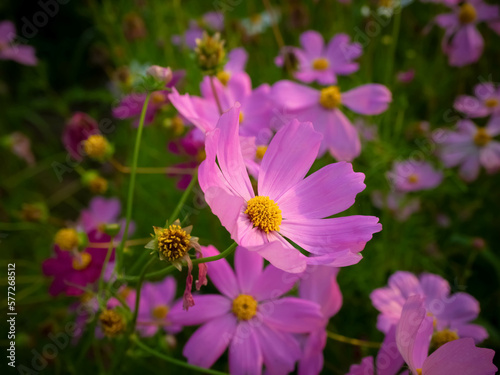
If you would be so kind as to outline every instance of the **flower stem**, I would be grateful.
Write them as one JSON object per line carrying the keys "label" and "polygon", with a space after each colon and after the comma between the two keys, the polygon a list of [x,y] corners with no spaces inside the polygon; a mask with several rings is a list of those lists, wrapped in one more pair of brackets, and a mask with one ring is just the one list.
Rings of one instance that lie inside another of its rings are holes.
{"label": "flower stem", "polygon": [[198,173],[194,173],[191,180],[189,184],[171,215],[168,222],[170,224],[175,221],[178,217],[179,214],[187,199],[187,198],[198,181]]}
{"label": "flower stem", "polygon": [[[191,174],[196,170],[192,168],[186,168],[164,167],[136,167],[136,174],[175,174],[182,175]],[[131,173],[131,168],[123,165],[118,161],[113,158],[109,161],[118,171],[122,173],[127,174]]]}
{"label": "flower stem", "polygon": [[[194,265],[202,263],[206,263],[214,261],[225,258],[233,253],[237,247],[237,243],[233,242],[228,248],[218,255],[209,257],[198,258],[192,260],[192,264]],[[158,278],[167,274],[176,269],[174,266],[170,266],[161,270],[149,273],[145,275],[145,279],[149,279]],[[137,276],[124,276],[122,279],[126,281],[135,281],[139,280]]]}
{"label": "flower stem", "polygon": [[352,345],[359,346],[375,348],[380,348],[382,343],[366,341],[357,339],[350,338],[330,331],[327,331],[327,336],[332,339],[340,342],[347,343]]}
{"label": "flower stem", "polygon": [[124,250],[125,244],[127,237],[132,214],[133,200],[135,184],[137,164],[138,160],[140,145],[146,112],[151,93],[148,92],[142,110],[135,144],[132,164],[131,171],[131,177],[128,192],[127,204],[126,217],[126,223],[122,239],[119,247],[117,253],[117,272],[119,275],[122,271],[123,265]]}
{"label": "flower stem", "polygon": [[139,340],[136,335],[132,335],[131,340],[140,348],[144,351],[166,361],[179,366],[195,371],[208,374],[219,375],[227,375],[226,373],[214,370],[204,368],[189,364],[180,360],[170,357],[151,348],[146,345]]}
{"label": "flower stem", "polygon": [[214,81],[213,82],[214,76],[210,75],[209,78],[212,91],[214,95],[215,100],[218,108],[219,113],[221,116],[223,112],[222,109],[217,92],[215,88]]}
{"label": "flower stem", "polygon": [[104,281],[104,277],[105,271],[112,253],[114,246],[114,240],[113,242],[114,237],[111,237],[111,239],[104,262],[102,266],[101,274],[99,279],[98,288],[98,298],[100,298],[103,287]]}
{"label": "flower stem", "polygon": [[388,56],[387,63],[386,79],[385,81],[386,85],[390,85],[393,81],[393,71],[395,55],[396,50],[397,46],[399,33],[400,29],[402,9],[400,7],[395,15],[394,15],[392,35],[392,41],[390,49]]}
{"label": "flower stem", "polygon": [[139,277],[138,282],[136,289],[136,293],[135,308],[133,314],[131,326],[131,332],[134,332],[137,320],[141,292],[142,286],[146,272],[149,267],[156,259],[155,257],[151,257],[149,261],[145,264],[141,272]]}

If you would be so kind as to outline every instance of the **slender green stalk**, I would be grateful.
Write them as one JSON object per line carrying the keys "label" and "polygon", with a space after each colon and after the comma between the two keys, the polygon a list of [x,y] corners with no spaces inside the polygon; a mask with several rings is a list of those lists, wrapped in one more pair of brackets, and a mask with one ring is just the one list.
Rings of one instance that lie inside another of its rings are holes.
{"label": "slender green stalk", "polygon": [[396,50],[397,46],[400,28],[401,21],[401,17],[402,9],[400,8],[394,16],[393,22],[392,39],[391,47],[388,55],[387,64],[387,68],[385,80],[386,85],[392,84],[393,80],[393,71],[395,55]]}
{"label": "slender green stalk", "polygon": [[[194,259],[192,261],[193,265],[215,261],[220,259],[225,258],[233,253],[237,246],[237,242],[233,242],[228,248],[218,255],[214,256]],[[176,269],[174,266],[170,266],[161,270],[149,273],[145,275],[145,279],[151,279],[158,278],[167,274]],[[124,276],[122,280],[129,281],[137,281],[139,278],[136,276]]]}
{"label": "slender green stalk", "polygon": [[99,280],[98,287],[98,294],[97,292],[98,299],[100,299],[102,290],[103,290],[104,279],[104,275],[112,253],[114,246],[114,240],[113,242],[114,237],[111,237],[111,239],[107,252],[102,268]]}
{"label": "slender green stalk", "polygon": [[128,232],[132,214],[134,190],[135,186],[136,172],[140,145],[146,112],[151,93],[148,92],[142,110],[138,130],[137,132],[131,169],[131,175],[128,193],[126,215],[126,223],[121,243],[117,251],[117,270],[118,274],[121,274],[123,266],[123,259],[124,255],[123,252],[128,234]]}
{"label": "slender green stalk", "polygon": [[182,367],[195,371],[207,374],[220,375],[227,375],[226,373],[214,370],[204,368],[189,364],[180,360],[170,357],[153,349],[142,343],[135,335],[131,335],[131,340],[140,348],[144,351],[157,357],[161,359],[176,365]]}
{"label": "slender green stalk", "polygon": [[137,320],[141,292],[142,286],[146,272],[149,267],[156,259],[155,257],[151,257],[149,261],[145,264],[140,274],[136,290],[136,294],[135,307],[133,314],[131,326],[131,332],[134,332]]}
{"label": "slender green stalk", "polygon": [[214,95],[215,100],[218,108],[219,113],[221,116],[223,112],[222,109],[217,92],[213,81],[214,77],[212,76],[209,77],[209,78],[212,91]]}
{"label": "slender green stalk", "polygon": [[347,343],[352,345],[359,346],[375,348],[380,348],[381,344],[382,343],[361,340],[347,337],[339,334],[328,331],[327,332],[327,336],[332,339],[340,342]]}
{"label": "slender green stalk", "polygon": [[176,220],[189,195],[196,184],[197,184],[198,180],[198,173],[194,173],[193,175],[190,183],[184,192],[176,207],[172,213],[169,219],[169,224],[170,224]]}

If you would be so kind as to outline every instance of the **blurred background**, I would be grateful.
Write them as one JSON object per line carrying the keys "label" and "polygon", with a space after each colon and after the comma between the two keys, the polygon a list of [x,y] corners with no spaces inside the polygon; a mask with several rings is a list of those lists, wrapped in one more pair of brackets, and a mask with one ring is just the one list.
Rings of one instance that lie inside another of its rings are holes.
{"label": "blurred background", "polygon": [[[436,128],[451,128],[461,116],[452,107],[457,95],[470,94],[477,83],[498,80],[499,36],[485,26],[480,29],[486,43],[481,61],[463,68],[450,68],[440,46],[444,31],[433,25],[433,17],[446,10],[442,5],[414,2],[393,15],[380,15],[378,1],[355,1],[348,5],[332,0],[307,1],[271,0],[272,14],[265,2],[233,0],[202,1],[178,0],[93,1],[41,1],[3,1],[0,5],[0,19],[14,22],[20,43],[34,47],[38,62],[35,66],[25,66],[12,61],[0,61],[0,255],[2,267],[16,262],[17,363],[31,363],[34,351],[40,351],[49,340],[48,333],[58,333],[65,322],[73,320],[68,307],[73,301],[70,297],[52,297],[47,293],[50,280],[41,273],[41,263],[52,254],[54,233],[69,222],[75,221],[94,195],[82,180],[82,170],[97,170],[107,181],[106,197],[118,197],[124,206],[128,176],[118,172],[111,165],[86,162],[74,168],[61,140],[64,126],[75,111],[85,112],[111,129],[107,137],[115,146],[115,158],[130,166],[135,129],[131,120],[119,120],[111,114],[122,96],[133,91],[134,80],[151,64],[187,71],[177,90],[198,96],[202,74],[196,65],[191,48],[178,39],[187,32],[215,31],[202,19],[205,12],[223,11],[224,21],[221,33],[228,50],[243,46],[249,54],[247,69],[254,87],[291,77],[274,63],[280,47],[272,26],[276,21],[285,45],[298,45],[299,34],[308,29],[318,30],[327,39],[342,31],[364,46],[358,73],[338,79],[345,90],[371,81],[387,85],[393,93],[393,102],[387,113],[362,121],[375,136],[363,144],[362,154],[354,162],[354,170],[366,173],[366,188],[346,214],[379,215],[384,230],[366,245],[360,264],[340,270],[338,279],[344,298],[342,310],[330,321],[329,329],[345,336],[380,342],[384,335],[375,328],[377,313],[368,296],[373,289],[386,285],[388,277],[397,270],[437,273],[449,281],[453,292],[464,291],[478,299],[482,309],[477,323],[485,326],[491,337],[481,345],[500,351],[500,196],[498,192],[500,176],[483,174],[470,185],[462,181],[454,170],[446,169],[444,182],[436,189],[413,194],[420,202],[419,210],[403,221],[394,210],[375,208],[371,197],[376,190],[385,194],[391,189],[385,175],[395,160],[420,156],[438,162],[434,155],[436,146],[428,136]],[[133,216],[136,227],[133,238],[148,238],[153,225],[162,226],[182,194],[174,177],[138,175]],[[162,167],[186,161],[182,156],[168,152],[167,144],[183,135],[172,124],[177,111],[166,105],[144,131],[139,166]],[[329,340],[325,350],[325,373],[343,374],[363,356],[375,354],[377,350]],[[185,213],[203,245],[213,244],[221,250],[230,245],[230,237],[207,208]],[[83,355],[78,348],[70,345],[54,358],[48,358],[44,373],[96,373],[92,353]],[[122,373],[151,372],[185,373],[182,368],[175,368],[156,359],[135,357],[120,369]],[[15,155],[12,133],[20,132],[29,139],[33,160]],[[189,326],[177,338],[178,346],[169,349],[158,337],[158,345],[182,359],[182,346],[195,328]],[[128,248],[126,262],[130,267],[146,249],[140,246]],[[398,73],[414,70],[416,76],[409,83],[398,78]],[[315,169],[334,161],[329,155],[316,162]],[[227,357],[223,357],[214,367],[224,370]],[[7,306],[6,293],[2,294],[2,310]],[[9,343],[2,333],[2,348]],[[195,200],[203,200],[198,189]],[[1,286],[7,288],[6,279],[1,279]],[[348,112],[354,122],[358,117]]]}

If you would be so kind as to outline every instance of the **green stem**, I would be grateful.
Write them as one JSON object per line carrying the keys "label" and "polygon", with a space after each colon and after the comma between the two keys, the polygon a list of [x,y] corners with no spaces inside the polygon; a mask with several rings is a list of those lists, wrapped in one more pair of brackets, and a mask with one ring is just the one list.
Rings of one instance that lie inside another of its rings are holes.
{"label": "green stem", "polygon": [[392,33],[392,42],[389,54],[388,55],[387,63],[386,80],[385,79],[386,85],[390,85],[393,80],[393,71],[395,54],[398,41],[399,31],[400,31],[401,17],[402,9],[400,8],[394,16],[394,21]]}
{"label": "green stem", "polygon": [[142,286],[146,272],[149,267],[156,259],[155,257],[151,257],[149,261],[147,262],[143,268],[139,277],[138,284],[137,283],[136,293],[135,308],[133,314],[131,326],[131,332],[134,332],[137,320],[141,291]]}
{"label": "green stem", "polygon": [[[209,257],[198,258],[192,260],[193,265],[215,261],[220,259],[225,258],[233,253],[237,247],[237,243],[233,242],[228,248],[218,255]],[[176,269],[174,266],[170,266],[161,270],[154,272],[146,274],[145,277],[147,279],[151,279],[160,277],[165,275]],[[125,276],[122,280],[129,281],[137,281],[139,278],[136,276]]]}
{"label": "green stem", "polygon": [[223,112],[222,109],[217,92],[213,81],[214,77],[211,75],[209,78],[212,91],[218,108],[219,113],[221,116]]}
{"label": "green stem", "polygon": [[168,223],[170,224],[175,221],[178,217],[179,214],[194,186],[197,184],[198,180],[198,173],[195,173],[192,177],[190,184],[188,186],[184,192],[176,207],[170,217]]}
{"label": "green stem", "polygon": [[204,368],[189,364],[180,360],[170,357],[151,348],[146,345],[139,340],[134,334],[131,339],[136,345],[144,351],[170,363],[189,369],[195,371],[208,374],[219,375],[227,375],[226,373],[214,370]]}
{"label": "green stem", "polygon": [[375,348],[380,348],[381,344],[381,343],[362,340],[347,337],[330,331],[327,331],[327,336],[332,339],[340,342],[347,343],[352,345],[359,346]]}
{"label": "green stem", "polygon": [[97,293],[98,298],[100,298],[103,287],[104,281],[104,275],[112,253],[114,246],[114,245],[113,241],[114,237],[111,237],[110,245],[109,245],[105,259],[102,267],[101,274],[99,279],[98,288],[98,295]]}
{"label": "green stem", "polygon": [[117,254],[117,273],[121,274],[123,266],[123,260],[124,254],[123,252],[128,234],[129,227],[131,219],[132,213],[134,190],[135,186],[136,172],[140,145],[146,112],[151,93],[148,92],[142,109],[134,150],[133,159],[131,169],[131,175],[129,187],[128,192],[127,204],[126,217],[126,223],[123,235],[122,240],[118,249]]}

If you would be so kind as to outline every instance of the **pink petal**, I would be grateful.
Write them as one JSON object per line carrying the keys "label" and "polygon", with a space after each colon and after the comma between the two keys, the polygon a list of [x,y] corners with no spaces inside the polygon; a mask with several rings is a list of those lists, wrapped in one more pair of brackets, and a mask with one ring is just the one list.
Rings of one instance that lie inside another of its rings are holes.
{"label": "pink petal", "polygon": [[4,43],[8,43],[13,40],[16,36],[16,32],[14,24],[10,21],[4,21],[0,22],[0,42]]}
{"label": "pink petal", "polygon": [[[226,258],[223,258],[209,263],[208,274],[211,281],[220,292],[231,299],[235,298],[239,293],[236,277]],[[213,246],[201,247],[204,258],[219,255],[219,251]]]}
{"label": "pink petal", "polygon": [[307,257],[305,256],[291,245],[284,239],[280,235],[271,233],[269,235],[271,242],[259,246],[247,247],[251,251],[255,251],[267,260],[274,266],[284,271],[292,273],[299,273],[304,271],[307,265]]}
{"label": "pink petal", "polygon": [[345,375],[375,375],[374,368],[373,357],[370,356],[368,357],[363,358],[361,364],[357,365],[352,365],[349,370],[349,372]]}
{"label": "pink petal", "polygon": [[362,46],[358,43],[350,43],[350,37],[346,34],[341,33],[334,36],[328,44],[326,51],[326,55],[331,63],[334,72],[341,75],[347,75],[356,72],[359,68],[359,64],[351,61],[362,55]]}
{"label": "pink petal", "polygon": [[379,84],[365,84],[342,94],[342,104],[343,104],[354,112],[367,115],[374,115],[379,114],[385,111],[392,100],[392,94],[388,88]]}
{"label": "pink petal", "polygon": [[365,189],[364,178],[364,174],[360,173],[354,173],[351,164],[343,162],[330,164],[309,176],[295,185],[279,198],[276,202],[282,211],[283,217],[287,219],[300,218],[308,218],[317,219],[333,215],[343,211],[350,207],[354,204],[356,195]]}
{"label": "pink petal", "polygon": [[228,61],[224,67],[224,70],[228,72],[233,73],[241,72],[245,70],[245,66],[248,58],[248,54],[244,48],[235,48],[230,51],[228,55]]}
{"label": "pink petal", "polygon": [[404,361],[400,353],[399,353],[396,341],[396,328],[397,327],[393,326],[386,335],[377,355],[376,361],[377,375],[396,375],[403,365]]}
{"label": "pink petal", "polygon": [[478,61],[482,54],[484,45],[484,40],[479,32],[473,24],[462,26],[452,38],[449,50],[449,64],[452,66],[464,66]]}
{"label": "pink petal", "polygon": [[191,307],[188,311],[183,310],[182,301],[178,301],[170,310],[168,314],[168,319],[173,323],[184,326],[196,325],[200,325],[231,312],[232,306],[232,300],[224,296],[213,294],[208,294],[204,295],[196,295],[195,305]]}
{"label": "pink petal", "polygon": [[474,339],[474,340],[477,345],[489,337],[487,330],[483,327],[475,324],[453,324],[449,325],[451,330],[455,330],[460,338],[470,338]]}
{"label": "pink petal", "polygon": [[293,112],[301,110],[318,105],[320,96],[319,91],[304,85],[299,84],[291,81],[283,80],[276,83],[272,86],[270,96],[276,103],[279,111],[284,111],[284,115],[286,115],[288,111]]}
{"label": "pink petal", "polygon": [[467,338],[452,341],[442,346],[429,356],[423,365],[422,373],[428,375],[456,374],[465,375],[494,375],[498,369],[493,363],[494,351],[490,349],[480,348],[475,347],[473,339],[468,338]]}
{"label": "pink petal", "polygon": [[312,333],[308,336],[303,349],[304,353],[299,363],[298,368],[298,375],[320,374],[324,364],[323,351],[326,345],[327,338],[326,331],[321,329]]}
{"label": "pink petal", "polygon": [[240,375],[257,374],[255,375],[262,374],[263,356],[257,336],[253,331],[252,327],[248,321],[240,321],[239,323],[232,341],[229,347],[229,368],[231,374]]}
{"label": "pink petal", "polygon": [[300,39],[300,44],[304,49],[306,53],[312,57],[320,57],[323,51],[324,46],[324,42],[323,38],[320,33],[315,31],[311,30],[305,32],[301,34]]}
{"label": "pink petal", "polygon": [[342,305],[342,295],[337,280],[338,269],[324,266],[308,266],[308,267],[302,276],[299,286],[299,297],[305,299],[315,302],[321,306],[321,310],[325,317],[329,318],[335,315],[340,309]]}
{"label": "pink petal", "polygon": [[464,113],[470,117],[474,118],[477,117],[483,117],[488,115],[489,111],[481,100],[471,96],[462,95],[455,100],[454,107],[457,111]]}
{"label": "pink petal", "polygon": [[309,170],[317,155],[322,138],[321,134],[317,133],[314,129],[311,123],[299,123],[296,119],[279,130],[271,142],[263,158],[259,175],[258,186],[258,193],[262,196],[267,196],[276,201],[285,192],[294,185],[303,179]]}
{"label": "pink petal", "polygon": [[278,298],[291,290],[298,280],[300,275],[293,273],[286,272],[269,264],[263,271],[253,285],[252,289],[248,292],[258,301],[264,301]]}
{"label": "pink petal", "polygon": [[225,351],[232,339],[237,327],[237,318],[231,313],[219,317],[211,320],[196,330],[191,336],[185,345],[183,351],[183,355],[188,359],[188,363],[209,369]]}
{"label": "pink petal", "polygon": [[[332,111],[323,111],[324,115],[323,119],[325,128],[323,144],[336,159],[340,161],[351,161],[361,154],[361,144],[358,132],[345,115],[340,110],[336,109]],[[317,121],[315,127],[320,126]]]}
{"label": "pink petal", "polygon": [[245,294],[251,293],[249,292],[253,290],[254,283],[258,280],[262,273],[263,265],[263,258],[255,252],[250,251],[242,247],[238,247],[236,250],[234,261],[236,277],[238,282],[240,293]]}

